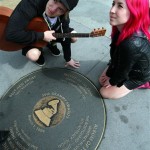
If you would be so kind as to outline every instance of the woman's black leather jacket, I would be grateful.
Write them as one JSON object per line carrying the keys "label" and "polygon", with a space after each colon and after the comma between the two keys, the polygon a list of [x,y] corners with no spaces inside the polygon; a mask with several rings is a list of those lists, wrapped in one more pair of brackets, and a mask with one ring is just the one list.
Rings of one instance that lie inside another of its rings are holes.
{"label": "woman's black leather jacket", "polygon": [[140,32],[135,33],[130,37],[121,42],[117,47],[115,44],[118,37],[118,36],[113,39],[111,44],[110,45],[111,49],[110,50],[110,56],[111,58],[110,63],[108,69],[106,73],[107,76],[110,77],[110,84],[113,85],[117,85],[119,88],[125,81],[129,80],[142,81],[143,83],[149,81],[150,81],[150,42],[146,36],[142,31],[138,31]]}

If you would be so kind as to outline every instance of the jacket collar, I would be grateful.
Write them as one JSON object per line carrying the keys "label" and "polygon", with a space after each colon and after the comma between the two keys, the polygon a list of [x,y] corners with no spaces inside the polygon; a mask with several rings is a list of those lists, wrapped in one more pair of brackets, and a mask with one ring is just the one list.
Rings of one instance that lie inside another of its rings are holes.
{"label": "jacket collar", "polygon": [[145,35],[143,31],[140,30],[136,32],[132,35],[135,37],[138,37],[146,39],[148,39],[146,35]]}

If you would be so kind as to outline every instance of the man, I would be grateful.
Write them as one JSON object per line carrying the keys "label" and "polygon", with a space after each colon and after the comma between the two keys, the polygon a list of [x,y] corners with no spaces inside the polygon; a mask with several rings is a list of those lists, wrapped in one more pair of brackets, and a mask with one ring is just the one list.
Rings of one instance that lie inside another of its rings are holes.
{"label": "man", "polygon": [[[61,43],[64,55],[64,59],[66,60],[66,66],[70,66],[76,68],[80,66],[79,62],[75,61],[71,58],[71,42],[76,42],[77,38],[62,38],[57,39],[51,34],[55,32],[62,33],[76,32],[74,30],[74,29],[69,27],[69,23],[70,21],[69,17],[69,13],[77,4],[79,0],[22,0],[17,6],[13,12],[9,20],[9,22],[6,31],[6,39],[13,42],[22,44],[26,45],[22,50],[22,54],[28,58],[32,61],[36,62],[38,65],[43,66],[45,63],[43,52],[41,47],[36,47],[32,46],[32,44],[40,40],[44,40],[44,41],[48,42],[47,47],[55,57],[60,55],[60,51],[57,47],[56,42],[60,42]],[[27,31],[25,30],[29,22],[36,17],[44,17],[44,18],[48,25],[49,29],[48,31],[43,32]]]}

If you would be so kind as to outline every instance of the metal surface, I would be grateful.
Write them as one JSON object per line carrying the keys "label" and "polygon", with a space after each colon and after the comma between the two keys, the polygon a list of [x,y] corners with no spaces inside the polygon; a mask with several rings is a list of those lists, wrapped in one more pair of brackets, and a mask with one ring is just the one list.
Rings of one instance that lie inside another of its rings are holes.
{"label": "metal surface", "polygon": [[2,148],[5,149],[17,149],[22,150],[27,149],[64,150],[92,150],[97,149],[102,139],[104,133],[106,120],[105,106],[103,100],[100,95],[93,83],[89,79],[82,75],[74,71],[68,69],[58,68],[53,68],[49,69],[44,69],[36,71],[22,78],[6,92],[0,101],[0,130],[10,130],[10,137],[3,143]]}

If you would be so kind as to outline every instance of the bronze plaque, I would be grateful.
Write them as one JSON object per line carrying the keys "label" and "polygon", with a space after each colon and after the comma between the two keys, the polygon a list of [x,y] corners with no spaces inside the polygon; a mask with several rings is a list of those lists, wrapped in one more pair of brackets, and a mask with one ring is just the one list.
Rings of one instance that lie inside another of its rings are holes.
{"label": "bronze plaque", "polygon": [[2,144],[0,148],[5,150],[31,150],[29,149],[35,150],[39,149],[40,150],[96,150],[98,147],[102,139],[104,133],[106,120],[106,115],[104,102],[99,93],[97,89],[91,81],[87,78],[81,74],[75,71],[69,69],[59,68],[52,68],[48,69],[42,69],[29,74],[21,79],[7,91],[4,95],[0,100],[0,130],[10,130],[10,135],[6,141]]}

